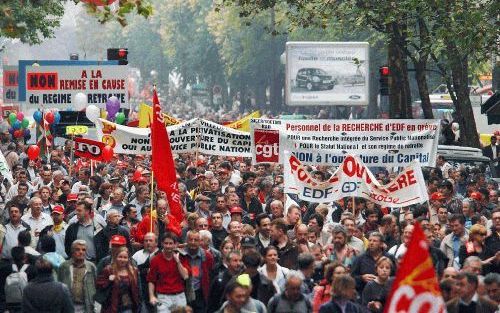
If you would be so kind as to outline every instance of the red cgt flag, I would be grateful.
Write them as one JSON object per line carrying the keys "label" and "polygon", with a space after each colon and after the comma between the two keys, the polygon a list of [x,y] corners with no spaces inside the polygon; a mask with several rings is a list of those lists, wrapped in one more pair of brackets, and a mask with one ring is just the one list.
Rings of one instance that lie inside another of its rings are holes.
{"label": "red cgt flag", "polygon": [[170,209],[170,213],[179,221],[183,221],[183,212],[180,195],[177,182],[176,172],[169,139],[161,111],[161,109],[156,90],[155,88],[153,95],[153,121],[151,127],[152,157],[152,167],[154,175],[156,179],[158,188],[166,193]]}
{"label": "red cgt flag", "polygon": [[389,297],[386,303],[384,313],[391,313],[410,312],[421,313],[442,313],[447,311],[441,293],[431,257],[430,257],[427,240],[419,224],[420,223],[416,223],[408,249],[401,263]]}

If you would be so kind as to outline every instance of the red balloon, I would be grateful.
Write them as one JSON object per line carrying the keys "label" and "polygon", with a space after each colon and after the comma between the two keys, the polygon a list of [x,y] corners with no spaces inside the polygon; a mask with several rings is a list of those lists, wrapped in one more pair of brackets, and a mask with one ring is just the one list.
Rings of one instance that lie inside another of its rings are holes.
{"label": "red balloon", "polygon": [[137,182],[142,176],[142,172],[139,170],[135,170],[134,174],[133,175],[133,182]]}
{"label": "red balloon", "polygon": [[103,148],[102,155],[103,160],[107,162],[112,160],[114,153],[113,148],[111,146],[107,145]]}
{"label": "red balloon", "polygon": [[14,137],[16,138],[20,138],[24,136],[24,134],[23,130],[19,129],[17,130],[15,130],[14,133]]}
{"label": "red balloon", "polygon": [[40,153],[40,148],[36,145],[30,145],[27,151],[28,157],[30,160],[34,160],[37,159]]}
{"label": "red balloon", "polygon": [[49,112],[45,114],[45,120],[48,122],[46,123],[52,124],[54,122],[55,118],[54,114],[53,112]]}

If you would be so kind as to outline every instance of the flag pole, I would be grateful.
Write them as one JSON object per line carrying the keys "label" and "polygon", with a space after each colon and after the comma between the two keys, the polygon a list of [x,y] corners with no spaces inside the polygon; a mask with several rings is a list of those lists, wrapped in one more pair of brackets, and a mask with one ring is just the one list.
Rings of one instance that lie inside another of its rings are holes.
{"label": "flag pole", "polygon": [[153,210],[154,192],[153,188],[154,184],[154,172],[155,171],[151,170],[151,187],[150,210],[150,232],[153,232]]}
{"label": "flag pole", "polygon": [[354,216],[355,214],[355,198],[356,197],[352,196],[352,212]]}

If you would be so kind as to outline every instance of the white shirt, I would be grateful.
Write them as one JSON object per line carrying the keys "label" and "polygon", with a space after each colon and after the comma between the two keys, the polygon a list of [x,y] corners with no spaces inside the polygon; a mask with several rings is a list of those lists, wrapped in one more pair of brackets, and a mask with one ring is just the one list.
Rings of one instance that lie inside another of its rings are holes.
{"label": "white shirt", "polygon": [[146,261],[151,255],[156,253],[159,249],[157,248],[151,253],[144,249],[137,251],[132,257],[132,258],[136,263],[136,265],[140,265],[146,262]]}
{"label": "white shirt", "polygon": [[[276,277],[272,282],[274,286],[278,292],[279,293],[283,292],[285,289],[286,278],[290,272],[290,270],[277,264],[277,268]],[[269,277],[267,273],[267,266],[265,263],[264,265],[259,268],[258,267],[258,272],[265,276],[267,278],[271,280]]]}
{"label": "white shirt", "polygon": [[44,228],[48,226],[53,225],[53,221],[49,215],[43,212],[41,212],[39,217],[36,220],[32,215],[30,211],[29,213],[25,214],[21,219],[30,226],[31,230],[30,231],[32,238],[32,240],[30,246],[34,248],[35,246],[36,248],[39,238],[39,234]]}
{"label": "white shirt", "polygon": [[404,255],[406,253],[407,249],[407,248],[406,244],[402,243],[404,244],[396,245],[394,246],[389,249],[388,254],[392,255],[396,260],[400,258],[399,257]]}
{"label": "white shirt", "polygon": [[22,231],[26,229],[27,228],[20,223],[15,227],[10,223],[9,223],[5,225],[6,232],[4,237],[2,249],[2,258],[5,258],[10,259],[11,257],[11,249],[16,246],[18,245],[18,234]]}

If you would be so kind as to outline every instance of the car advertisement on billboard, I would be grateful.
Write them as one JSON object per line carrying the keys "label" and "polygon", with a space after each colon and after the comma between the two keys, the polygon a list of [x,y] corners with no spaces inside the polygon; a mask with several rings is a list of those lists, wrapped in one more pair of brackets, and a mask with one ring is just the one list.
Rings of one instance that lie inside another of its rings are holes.
{"label": "car advertisement on billboard", "polygon": [[286,81],[287,101],[288,105],[295,106],[322,105],[367,105],[369,92],[369,44],[365,42],[287,42],[286,49]]}

